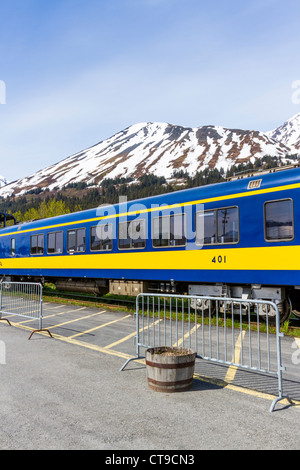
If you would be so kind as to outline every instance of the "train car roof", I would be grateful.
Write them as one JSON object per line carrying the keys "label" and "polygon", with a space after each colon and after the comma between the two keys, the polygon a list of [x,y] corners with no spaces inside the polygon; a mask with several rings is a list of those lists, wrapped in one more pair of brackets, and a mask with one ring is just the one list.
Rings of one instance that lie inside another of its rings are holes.
{"label": "train car roof", "polygon": [[234,180],[192,188],[180,190],[168,193],[111,205],[107,204],[95,208],[59,216],[22,223],[0,229],[1,234],[41,228],[46,227],[51,228],[61,224],[65,225],[104,216],[109,215],[111,210],[114,210],[116,214],[129,212],[140,211],[143,207],[150,208],[156,205],[174,205],[186,202],[199,201],[226,196],[266,189],[299,183],[300,187],[300,167],[285,170],[284,168],[280,171],[270,170],[270,173],[256,173],[250,176],[244,177],[240,177]]}

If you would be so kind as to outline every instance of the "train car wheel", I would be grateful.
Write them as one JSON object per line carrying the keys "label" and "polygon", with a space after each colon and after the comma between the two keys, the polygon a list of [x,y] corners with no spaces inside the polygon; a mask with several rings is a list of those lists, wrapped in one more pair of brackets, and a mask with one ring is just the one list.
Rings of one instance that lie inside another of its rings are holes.
{"label": "train car wheel", "polygon": [[216,302],[212,300],[206,299],[196,299],[196,303],[194,298],[191,301],[191,308],[194,309],[197,305],[197,310],[200,315],[203,311],[204,316],[209,315],[210,313],[211,316],[215,314],[216,308]]}
{"label": "train car wheel", "polygon": [[292,312],[297,318],[300,318],[300,311],[293,309]]}
{"label": "train car wheel", "polygon": [[[289,301],[289,299],[283,299],[278,303],[278,307],[280,319],[280,324],[284,323],[290,316],[291,314],[291,305]],[[263,304],[259,306],[259,313],[263,320],[267,322],[266,312],[266,308],[268,308],[268,322],[272,324],[275,324],[276,320],[276,310],[271,308]]]}

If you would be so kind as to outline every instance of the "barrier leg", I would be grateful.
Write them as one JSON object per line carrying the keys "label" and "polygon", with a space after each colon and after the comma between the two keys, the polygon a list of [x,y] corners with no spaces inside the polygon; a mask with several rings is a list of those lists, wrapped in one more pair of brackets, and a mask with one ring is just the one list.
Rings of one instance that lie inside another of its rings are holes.
{"label": "barrier leg", "polygon": [[142,358],[142,356],[140,356],[140,350],[139,331],[139,301],[140,293],[137,297],[136,302],[136,314],[135,312],[136,318],[136,335],[135,339],[136,343],[136,356],[128,359],[121,368],[120,371],[123,371],[130,361],[137,360]]}
{"label": "barrier leg", "polygon": [[41,331],[47,332],[50,336],[50,337],[54,338],[53,337],[49,330],[47,329],[36,329],[38,330],[33,330],[30,335],[28,339],[29,340],[30,340],[33,334],[37,332],[43,332]]}
{"label": "barrier leg", "polygon": [[129,358],[124,364],[121,368],[120,371],[123,371],[128,364],[130,362],[134,360],[136,360],[144,358],[144,356],[140,356],[138,355],[135,357]]}
{"label": "barrier leg", "polygon": [[278,386],[278,394],[279,396],[275,399],[274,399],[272,403],[269,412],[273,412],[277,403],[283,399],[287,399],[291,406],[293,403],[291,400],[288,396],[283,394],[283,386],[282,373],[285,369],[286,368],[282,366],[281,345],[281,339],[284,335],[284,334],[280,332],[280,326],[279,311],[277,306],[275,306],[276,308],[276,332],[277,354],[277,364]]}
{"label": "barrier leg", "polygon": [[272,403],[269,411],[272,412],[273,412],[277,403],[278,402],[282,400],[287,399],[290,405],[293,405],[293,403],[291,399],[287,396],[282,396],[280,397],[276,397],[278,398],[274,399]]}

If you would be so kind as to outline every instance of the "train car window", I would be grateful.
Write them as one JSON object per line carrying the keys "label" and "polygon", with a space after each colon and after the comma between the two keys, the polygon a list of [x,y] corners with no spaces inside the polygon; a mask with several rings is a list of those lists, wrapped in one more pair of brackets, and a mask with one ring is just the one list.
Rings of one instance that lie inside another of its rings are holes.
{"label": "train car window", "polygon": [[108,251],[113,249],[113,225],[111,224],[106,224],[101,226],[101,236],[102,248],[100,249]]}
{"label": "train car window", "polygon": [[129,249],[146,248],[146,225],[144,219],[137,219],[139,220],[128,221],[119,223],[119,232],[118,243],[119,249]]}
{"label": "train car window", "polygon": [[141,219],[143,220],[138,220],[132,221],[131,226],[131,233],[133,248],[145,248],[146,246],[146,225],[145,220]]}
{"label": "train car window", "polygon": [[174,215],[158,217],[153,219],[152,232],[153,247],[170,247],[185,246],[187,241],[186,232],[186,219],[185,214],[174,214]]}
{"label": "train car window", "polygon": [[265,237],[267,241],[275,241],[292,240],[294,237],[293,208],[293,203],[291,199],[286,199],[284,200],[270,201],[265,203],[264,207],[265,225]]}
{"label": "train car window", "polygon": [[215,244],[216,242],[216,211],[207,211],[196,213],[196,244],[200,245]]}
{"label": "train car window", "polygon": [[16,252],[16,245],[15,241],[16,242],[15,238],[12,238],[11,241],[11,256],[15,256]]}
{"label": "train car window", "polygon": [[238,225],[238,210],[236,206],[231,208],[227,208],[221,209],[217,211],[217,223],[218,243],[237,243],[239,238]]}
{"label": "train car window", "polygon": [[76,247],[76,251],[80,252],[84,252],[86,249],[86,237],[85,233],[86,233],[85,229],[79,229],[75,232],[77,233]]}
{"label": "train car window", "polygon": [[70,230],[72,231],[68,231],[67,238],[67,250],[70,251],[77,251],[75,250],[76,246],[76,231],[74,230]]}
{"label": "train car window", "polygon": [[44,254],[44,235],[42,234],[38,234],[40,235],[35,235],[31,236],[30,250],[30,254]]}
{"label": "train car window", "polygon": [[99,226],[95,226],[90,228],[90,247],[91,251],[94,251],[101,250],[101,233],[100,228]]}
{"label": "train car window", "polygon": [[154,218],[153,221],[152,230],[152,234],[153,246],[156,247],[165,247],[169,246],[170,238],[170,224],[169,217],[165,216],[166,217],[162,217]]}
{"label": "train car window", "polygon": [[48,234],[47,245],[47,250],[48,254],[52,254],[57,253],[55,254],[63,253],[63,232],[61,231],[59,232],[52,232]]}
{"label": "train car window", "polygon": [[185,218],[185,214],[177,214],[175,215],[171,215],[170,218],[170,246],[185,246],[186,244],[186,233]]}
{"label": "train car window", "polygon": [[120,223],[119,224],[119,232],[118,243],[119,249],[127,249],[131,248],[131,239],[129,233],[129,223],[127,222],[122,222]]}
{"label": "train car window", "polygon": [[112,250],[113,246],[113,224],[106,224],[104,225],[99,225],[91,227],[90,234],[90,243],[91,251],[108,251]]}
{"label": "train car window", "polygon": [[238,243],[239,239],[239,222],[238,207],[230,207],[204,211],[196,213],[196,245],[212,245],[219,244]]}
{"label": "train car window", "polygon": [[67,248],[68,252],[85,252],[86,248],[86,233],[85,228],[78,228],[80,229],[69,230],[67,234]]}

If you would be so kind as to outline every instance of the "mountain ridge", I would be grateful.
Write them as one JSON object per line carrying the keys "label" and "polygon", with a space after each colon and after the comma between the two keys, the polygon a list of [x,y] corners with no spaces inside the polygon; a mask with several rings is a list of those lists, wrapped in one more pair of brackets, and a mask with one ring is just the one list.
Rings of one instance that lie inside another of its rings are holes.
{"label": "mountain ridge", "polygon": [[300,155],[300,112],[273,131],[266,132],[238,129],[231,129],[220,126],[207,125],[198,127],[187,127],[161,122],[143,122],[134,124],[106,139],[88,148],[66,158],[29,176],[10,183],[0,189],[0,196],[5,197],[13,194],[20,195],[37,188],[53,190],[75,182],[84,182],[91,185],[99,185],[105,178],[129,177],[136,181],[142,174],[152,174],[170,179],[174,171],[183,170],[192,175],[199,171],[206,169],[221,169],[225,171],[235,164],[252,162],[265,156],[278,157],[284,164],[289,162],[287,155]]}
{"label": "mountain ridge", "polygon": [[267,132],[268,136],[269,136],[289,147],[294,154],[300,154],[300,112],[288,120],[282,125],[278,127],[272,131]]}

